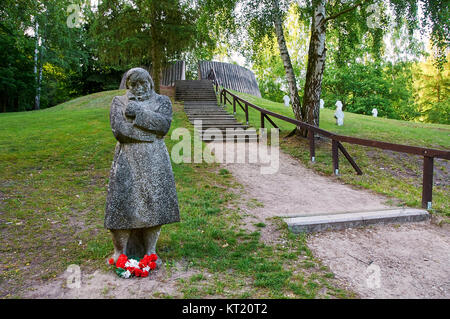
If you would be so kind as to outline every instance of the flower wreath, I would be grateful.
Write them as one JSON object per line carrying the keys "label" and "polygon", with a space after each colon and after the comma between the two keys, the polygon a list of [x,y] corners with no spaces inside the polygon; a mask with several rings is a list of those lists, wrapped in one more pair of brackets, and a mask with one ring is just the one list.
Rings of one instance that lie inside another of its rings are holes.
{"label": "flower wreath", "polygon": [[156,262],[158,258],[156,254],[146,255],[138,262],[137,259],[130,258],[129,260],[125,254],[121,254],[118,259],[116,263],[114,263],[114,259],[112,258],[109,259],[109,264],[116,267],[115,271],[117,275],[123,278],[129,278],[133,276],[140,277],[148,277],[150,271],[156,269]]}

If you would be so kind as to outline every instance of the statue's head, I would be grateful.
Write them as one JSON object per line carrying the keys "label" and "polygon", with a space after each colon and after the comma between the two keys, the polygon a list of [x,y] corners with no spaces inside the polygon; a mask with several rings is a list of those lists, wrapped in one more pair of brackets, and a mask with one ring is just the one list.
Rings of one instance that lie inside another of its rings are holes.
{"label": "statue's head", "polygon": [[337,108],[336,109],[340,111],[341,111],[343,106],[342,102],[338,100],[335,105],[336,105]]}
{"label": "statue's head", "polygon": [[141,68],[134,68],[127,71],[126,82],[126,88],[130,91],[131,95],[135,97],[140,100],[143,99],[147,99],[153,94],[154,90],[154,83],[149,73],[145,69]]}

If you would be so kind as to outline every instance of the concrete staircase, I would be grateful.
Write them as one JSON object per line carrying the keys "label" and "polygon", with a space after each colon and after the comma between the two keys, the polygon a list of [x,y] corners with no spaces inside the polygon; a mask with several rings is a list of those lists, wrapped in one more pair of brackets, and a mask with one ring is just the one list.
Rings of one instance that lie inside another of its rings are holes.
{"label": "concrete staircase", "polygon": [[[176,82],[176,100],[184,101],[184,109],[191,123],[195,125],[203,141],[210,142],[214,140],[218,141],[220,136],[222,136],[222,140],[228,142],[257,142],[257,137],[256,130],[252,129],[247,130],[248,126],[240,123],[230,114],[217,105],[217,98],[212,83],[208,80],[186,80]],[[201,128],[198,124],[198,121],[201,121]]]}

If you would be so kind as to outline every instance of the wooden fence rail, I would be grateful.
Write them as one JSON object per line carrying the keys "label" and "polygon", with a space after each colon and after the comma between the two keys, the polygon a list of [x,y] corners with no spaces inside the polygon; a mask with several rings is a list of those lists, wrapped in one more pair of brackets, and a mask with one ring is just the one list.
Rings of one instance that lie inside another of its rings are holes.
{"label": "wooden fence rail", "polygon": [[362,171],[341,143],[353,144],[404,153],[423,156],[422,204],[422,208],[431,209],[432,197],[434,158],[450,159],[450,151],[383,142],[379,141],[341,135],[336,134],[297,120],[268,110],[255,105],[245,100],[226,89],[220,86],[216,79],[214,69],[208,73],[208,78],[212,81],[216,91],[219,94],[220,104],[224,106],[227,102],[233,106],[233,111],[236,115],[236,104],[238,104],[245,113],[246,123],[249,124],[249,115],[248,108],[250,107],[260,112],[260,126],[264,129],[266,120],[277,129],[278,127],[269,116],[276,118],[303,128],[308,131],[308,136],[310,153],[310,157],[313,162],[315,161],[315,136],[320,135],[332,140],[332,154],[333,170],[336,175],[339,174],[339,150],[352,166],[358,175],[363,175]]}

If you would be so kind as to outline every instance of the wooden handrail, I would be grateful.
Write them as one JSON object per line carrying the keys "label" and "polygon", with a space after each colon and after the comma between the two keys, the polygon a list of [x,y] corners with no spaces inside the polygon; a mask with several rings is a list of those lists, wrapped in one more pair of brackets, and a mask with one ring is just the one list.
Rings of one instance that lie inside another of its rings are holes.
{"label": "wooden handrail", "polygon": [[221,90],[251,107],[265,114],[304,128],[318,134],[340,142],[346,142],[346,143],[372,147],[399,152],[436,158],[440,158],[450,160],[450,151],[406,145],[390,143],[374,140],[365,139],[337,134],[327,131],[306,123],[268,110],[257,106],[245,100],[229,91],[225,88]]}
{"label": "wooden handrail", "polygon": [[[354,137],[336,134],[319,128],[309,124],[265,109],[251,103],[224,88],[219,91],[219,84],[214,69],[211,69],[208,76],[216,87],[216,92],[219,93],[220,103],[225,105],[227,100],[232,104],[234,113],[236,112],[236,101],[245,113],[247,124],[249,117],[248,108],[249,106],[261,113],[261,127],[264,127],[264,119],[266,118],[270,123],[276,127],[275,123],[268,117],[270,116],[306,129],[308,133],[311,160],[315,161],[315,146],[314,135],[321,135],[332,140],[332,150],[333,166],[335,174],[338,174],[339,161],[338,156],[338,151],[340,150],[358,174],[362,174],[361,170],[356,163],[343,146],[342,142],[404,153],[424,156],[423,170],[422,208],[431,209],[432,195],[434,158],[440,158],[450,160],[450,151],[428,148],[391,143]],[[228,99],[227,94],[233,98],[232,102]],[[241,106],[244,104],[245,108]]]}

